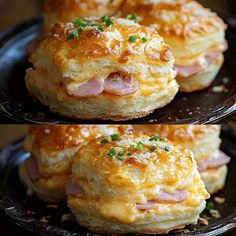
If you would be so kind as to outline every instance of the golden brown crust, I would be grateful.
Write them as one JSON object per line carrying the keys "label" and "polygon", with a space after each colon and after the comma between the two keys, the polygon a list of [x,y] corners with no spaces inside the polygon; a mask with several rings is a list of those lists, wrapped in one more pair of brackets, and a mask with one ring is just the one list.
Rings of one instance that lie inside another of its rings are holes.
{"label": "golden brown crust", "polygon": [[125,0],[115,0],[111,2],[110,0],[79,0],[81,1],[75,0],[46,0],[44,5],[45,23],[46,28],[50,29],[55,23],[60,22],[64,22],[73,21],[78,18],[89,17],[101,17],[105,15],[113,16],[118,10],[124,1]]}
{"label": "golden brown crust", "polygon": [[167,138],[172,141],[182,144],[186,142],[196,142],[196,140],[203,139],[209,135],[216,133],[219,137],[221,126],[219,125],[135,125],[137,126],[132,126],[136,129],[142,130],[142,131],[151,133],[157,132],[161,136],[163,136]]}
{"label": "golden brown crust", "polygon": [[179,0],[165,1],[161,0],[156,2],[145,0],[141,1],[137,0],[131,0],[126,2],[122,11],[124,15],[130,13],[135,12],[140,18],[140,22],[145,25],[153,25],[158,30],[161,35],[165,36],[169,36],[181,38],[185,40],[192,39],[197,37],[201,37],[208,34],[217,32],[226,29],[226,26],[221,18],[219,18],[216,14],[205,8],[200,4],[196,1],[190,0]]}
{"label": "golden brown crust", "polygon": [[[132,21],[112,18],[113,25],[107,28],[101,20],[93,20],[93,23],[100,24],[103,28],[103,33],[95,27],[86,26],[76,39],[67,40],[70,33],[75,31],[76,27],[74,23],[62,24],[57,24],[53,30],[51,36],[42,42],[35,54],[31,56],[30,60],[34,65],[36,69],[45,69],[46,65],[39,61],[41,57],[45,57],[49,60],[51,64],[55,66],[58,74],[64,78],[80,82],[84,82],[95,77],[107,78],[109,74],[123,70],[127,73],[142,73],[146,72],[155,74],[155,70],[150,71],[152,66],[159,67],[170,67],[167,73],[171,74],[174,59],[169,48],[155,30],[136,24]],[[133,43],[129,41],[129,36],[136,36],[137,40]],[[146,43],[141,42],[143,36],[147,39]],[[142,64],[141,69],[133,64]],[[143,64],[150,66],[144,69]],[[122,60],[125,56],[126,60]],[[109,60],[105,62],[103,60]],[[106,65],[100,64],[106,63]]]}

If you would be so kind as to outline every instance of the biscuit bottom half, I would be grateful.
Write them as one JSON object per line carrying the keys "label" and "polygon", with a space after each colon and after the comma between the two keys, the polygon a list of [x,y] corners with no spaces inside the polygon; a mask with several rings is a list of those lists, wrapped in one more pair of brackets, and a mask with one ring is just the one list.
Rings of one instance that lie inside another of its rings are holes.
{"label": "biscuit bottom half", "polygon": [[26,85],[31,95],[39,100],[43,104],[50,107],[51,111],[66,117],[78,119],[96,119],[120,121],[142,117],[147,115],[157,109],[163,107],[171,102],[178,91],[178,86],[175,80],[168,82],[165,87],[156,92],[154,92],[147,96],[142,95],[139,91],[132,95],[126,96],[117,96],[104,93],[98,96],[87,98],[80,98],[67,95],[64,86],[60,87],[46,76],[39,72],[32,70],[26,75]]}
{"label": "biscuit bottom half", "polygon": [[[68,203],[71,210],[76,217],[80,225],[87,227],[90,231],[100,233],[116,233],[120,234],[127,233],[152,234],[164,234],[169,232],[175,229],[180,229],[184,228],[187,224],[196,224],[200,213],[204,210],[205,206],[205,200],[197,208],[189,207],[187,208],[174,203],[172,214],[166,214],[166,212],[163,214],[158,214],[154,211],[145,211],[138,213],[137,220],[134,222],[130,223],[119,222],[119,221],[107,216],[112,215],[112,207],[116,214],[120,211],[121,216],[124,214],[122,206],[120,210],[119,209],[114,202],[106,211],[103,209],[103,201],[99,202],[89,201],[84,205],[82,200],[72,197],[68,197]],[[165,204],[159,208],[169,208],[168,204]],[[139,217],[139,214],[143,215],[144,213],[145,217]],[[128,215],[129,213],[129,208],[125,214]],[[129,203],[124,203],[124,205],[129,205]]]}

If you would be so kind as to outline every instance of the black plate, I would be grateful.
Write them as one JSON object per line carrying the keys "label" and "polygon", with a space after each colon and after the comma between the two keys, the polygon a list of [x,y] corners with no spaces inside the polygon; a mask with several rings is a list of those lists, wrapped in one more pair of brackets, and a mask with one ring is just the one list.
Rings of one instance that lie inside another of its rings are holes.
{"label": "black plate", "polygon": [[[107,121],[96,121],[72,120],[58,116],[50,112],[48,108],[41,106],[38,102],[33,100],[29,95],[25,87],[24,81],[25,71],[30,65],[27,61],[25,50],[26,44],[38,33],[40,26],[40,19],[35,19],[9,29],[0,34],[0,89],[0,113],[9,118],[21,123],[72,123],[76,122],[81,123],[107,123]],[[216,122],[233,113],[236,109],[236,84],[235,80],[236,70],[236,57],[235,42],[236,34],[233,29],[229,27],[228,33],[228,37],[230,48],[226,54],[226,60],[224,66],[211,87],[203,91],[186,94],[178,94],[172,103],[164,108],[157,110],[152,114],[146,117],[127,122],[132,123],[149,123],[153,122],[162,123],[211,123]],[[219,93],[213,92],[212,88],[219,85],[225,85],[225,92]],[[229,81],[224,80],[225,76]]]}
{"label": "black plate", "polygon": [[[20,141],[6,148],[0,155],[0,209],[2,208],[6,214],[14,223],[31,231],[39,233],[43,235],[84,236],[94,236],[94,234],[81,227],[72,221],[61,223],[61,217],[64,213],[68,214],[69,210],[65,204],[61,204],[58,209],[48,209],[46,204],[34,197],[28,197],[24,188],[18,179],[17,168],[21,162],[28,158],[29,154],[23,152]],[[232,134],[228,131],[224,131],[222,135],[223,141],[221,149],[233,158],[229,166],[229,172],[225,189],[216,195],[226,198],[226,202],[221,205],[215,205],[216,209],[218,209],[222,217],[217,219],[210,217],[209,225],[207,226],[200,225],[200,224],[188,227],[190,231],[187,233],[173,233],[170,235],[191,235],[198,236],[203,235],[207,236],[220,235],[236,228],[236,189],[234,188],[236,181],[236,147],[236,136]],[[47,223],[40,222],[40,219],[45,216],[50,216]],[[31,212],[36,212],[32,216]],[[203,214],[207,215],[208,213],[204,212]]]}

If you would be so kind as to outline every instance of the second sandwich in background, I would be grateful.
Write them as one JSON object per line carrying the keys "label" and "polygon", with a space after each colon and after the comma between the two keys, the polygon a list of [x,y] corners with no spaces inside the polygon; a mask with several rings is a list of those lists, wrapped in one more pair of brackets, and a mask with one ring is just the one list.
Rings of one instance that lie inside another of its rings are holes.
{"label": "second sandwich in background", "polygon": [[202,178],[207,188],[208,192],[212,194],[220,190],[224,187],[227,174],[227,163],[229,163],[230,159],[227,155],[220,151],[220,147],[221,141],[220,137],[221,125],[142,125],[138,125],[134,128],[142,131],[162,136],[183,146],[189,149],[193,152]]}

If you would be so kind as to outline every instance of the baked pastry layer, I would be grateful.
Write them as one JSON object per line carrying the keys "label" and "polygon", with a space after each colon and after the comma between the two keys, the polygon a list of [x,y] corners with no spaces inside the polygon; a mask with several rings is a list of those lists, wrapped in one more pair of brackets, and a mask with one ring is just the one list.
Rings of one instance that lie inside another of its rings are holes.
{"label": "baked pastry layer", "polygon": [[[102,119],[123,120],[140,117],[148,114],[155,109],[162,107],[171,102],[178,90],[178,86],[175,78],[175,73],[173,69],[174,59],[170,50],[163,40],[154,29],[142,26],[129,20],[124,19],[106,18],[110,20],[86,21],[64,24],[58,24],[54,29],[52,35],[42,42],[36,52],[31,56],[30,61],[33,63],[34,69],[28,69],[26,77],[26,85],[30,93],[44,104],[50,107],[52,111],[68,117],[88,119]],[[73,40],[71,35],[76,36]],[[111,25],[107,26],[108,21]]]}
{"label": "baked pastry layer", "polygon": [[[196,223],[199,215],[205,206],[205,199],[209,197],[200,178],[195,161],[191,152],[167,140],[158,140],[154,137],[148,136],[139,132],[120,136],[118,140],[113,141],[108,137],[100,138],[89,143],[81,148],[74,159],[72,171],[72,187],[68,188],[67,195],[70,208],[77,218],[80,224],[95,232],[110,233],[166,233],[173,229],[184,227],[187,224]],[[104,138],[109,141],[104,143]]]}

